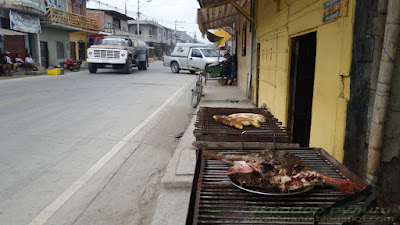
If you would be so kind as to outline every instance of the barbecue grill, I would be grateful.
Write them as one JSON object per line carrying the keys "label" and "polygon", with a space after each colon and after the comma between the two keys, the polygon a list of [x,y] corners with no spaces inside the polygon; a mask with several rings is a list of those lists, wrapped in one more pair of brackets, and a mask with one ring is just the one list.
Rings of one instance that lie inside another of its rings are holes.
{"label": "barbecue grill", "polygon": [[[328,187],[318,186],[307,192],[296,195],[288,196],[268,196],[247,192],[237,188],[231,183],[229,178],[225,173],[230,166],[221,161],[203,159],[201,155],[203,151],[199,149],[195,174],[186,225],[209,224],[302,224],[344,224],[347,219],[356,219],[360,216],[359,211],[364,209],[362,224],[375,224],[376,221],[372,222],[365,222],[371,219],[377,218],[382,220],[378,224],[387,224],[382,221],[389,218],[383,215],[380,208],[364,210],[365,204],[366,200],[353,203],[351,208],[335,208],[331,211],[327,211],[328,207],[345,199],[349,196]],[[297,149],[286,149],[291,153],[295,154],[303,159],[302,166],[327,174],[333,178],[344,179],[348,179],[356,183],[365,184],[364,182],[322,149],[308,148],[299,148]],[[253,152],[260,149],[245,150],[215,148],[210,150],[228,154],[238,154]],[[324,210],[329,214],[314,215],[313,213],[321,213],[317,211]],[[342,212],[346,209],[346,213]]]}
{"label": "barbecue grill", "polygon": [[[197,114],[197,119],[195,123],[194,135],[197,142],[265,142],[289,143],[290,139],[289,134],[279,121],[266,109],[254,108],[235,108],[201,107],[200,108]],[[213,118],[214,115],[229,115],[234,113],[251,113],[260,114],[266,117],[266,123],[260,123],[261,127],[257,128],[249,126],[240,130],[233,127],[223,125],[216,122]],[[246,133],[242,134],[243,130]]]}

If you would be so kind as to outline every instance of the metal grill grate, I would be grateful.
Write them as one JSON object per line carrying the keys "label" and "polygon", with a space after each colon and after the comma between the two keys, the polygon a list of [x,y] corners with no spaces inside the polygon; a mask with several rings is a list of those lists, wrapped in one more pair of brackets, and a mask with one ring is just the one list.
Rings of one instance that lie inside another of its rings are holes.
{"label": "metal grill grate", "polygon": [[[334,190],[328,187],[321,186],[317,186],[313,189],[305,193],[289,196],[267,196],[250,193],[239,189],[233,186],[225,174],[230,166],[220,161],[202,159],[200,150],[198,159],[189,211],[186,224],[188,225],[195,224],[313,224],[313,212],[321,208],[325,208],[345,198],[347,195]],[[324,173],[334,178],[345,179],[345,175],[354,182],[363,183],[361,180],[321,149],[306,149],[287,150],[303,159],[302,166]],[[210,149],[211,150],[230,154],[251,152],[260,150],[249,150],[245,151],[232,150]],[[341,224],[346,221],[322,221],[318,224]],[[364,214],[368,218],[382,216],[381,214],[375,212]],[[362,203],[353,206],[356,210]],[[338,218],[341,216],[336,213],[334,218]],[[349,217],[353,214],[347,214],[345,218]],[[372,223],[361,223],[364,224],[374,224]]]}
{"label": "metal grill grate", "polygon": [[[275,142],[286,143],[290,142],[289,134],[279,121],[266,109],[252,108],[223,108],[201,107],[198,112],[195,124],[194,134],[196,138],[196,141],[235,142],[241,142],[241,133],[244,131],[259,131],[263,133],[242,136],[244,142],[273,142],[275,138]],[[249,126],[245,127],[241,130],[232,127],[219,124],[213,118],[214,115],[229,115],[234,113],[251,113],[260,114],[266,117],[266,123],[260,123],[261,127],[257,128]]]}

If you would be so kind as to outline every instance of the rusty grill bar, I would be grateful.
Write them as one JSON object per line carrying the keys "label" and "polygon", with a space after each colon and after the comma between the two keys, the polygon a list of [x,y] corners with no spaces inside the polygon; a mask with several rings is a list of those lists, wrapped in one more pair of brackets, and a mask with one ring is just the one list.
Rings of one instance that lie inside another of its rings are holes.
{"label": "rusty grill bar", "polygon": [[[233,186],[225,174],[230,166],[221,161],[202,159],[201,150],[198,151],[197,166],[193,186],[189,211],[186,223],[187,225],[202,224],[314,224],[313,211],[318,209],[326,208],[343,199],[348,195],[339,192],[327,187],[321,186],[317,186],[308,192],[296,195],[288,196],[267,196],[250,193],[239,189]],[[322,149],[303,148],[287,150],[303,159],[302,166],[327,174],[333,178],[344,179],[348,179],[352,181],[365,184],[361,179],[356,176]],[[246,153],[260,150],[223,150],[220,148],[210,150],[224,153],[235,154]],[[342,224],[346,221],[332,221],[324,222],[323,218],[328,219],[328,217],[321,217],[319,224]],[[383,215],[375,211],[370,213],[365,214],[366,218],[370,218]],[[352,212],[361,206],[362,202],[352,206],[355,207]],[[347,217],[354,215],[348,211]],[[338,218],[340,215],[336,214],[334,218]],[[364,224],[375,224],[365,222]]]}
{"label": "rusty grill bar", "polygon": [[[200,107],[200,108],[197,114],[197,119],[195,123],[195,127],[194,134],[196,138],[196,141],[230,142],[238,142],[242,141],[241,136],[242,131],[263,131],[266,133],[243,135],[243,142],[273,142],[286,143],[290,142],[289,134],[279,121],[266,109],[252,108],[228,108],[206,107]],[[260,123],[261,127],[259,128],[255,128],[250,126],[246,127],[241,130],[232,127],[219,124],[213,118],[214,115],[229,115],[235,113],[252,113],[264,115],[266,118],[266,123]]]}

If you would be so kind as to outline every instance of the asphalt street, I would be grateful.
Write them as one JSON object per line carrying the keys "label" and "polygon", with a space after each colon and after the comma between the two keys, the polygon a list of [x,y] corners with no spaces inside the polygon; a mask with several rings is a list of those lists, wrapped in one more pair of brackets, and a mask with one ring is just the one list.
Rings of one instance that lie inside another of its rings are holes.
{"label": "asphalt street", "polygon": [[109,70],[99,70],[97,74],[90,74],[87,70],[58,76],[42,76],[0,81],[0,224],[14,225],[65,224],[150,224],[155,207],[159,183],[171,156],[180,139],[174,137],[185,130],[194,111],[190,106],[190,89],[196,77],[185,72],[174,74],[160,62],[153,62],[147,71],[134,70],[133,74],[125,74]]}

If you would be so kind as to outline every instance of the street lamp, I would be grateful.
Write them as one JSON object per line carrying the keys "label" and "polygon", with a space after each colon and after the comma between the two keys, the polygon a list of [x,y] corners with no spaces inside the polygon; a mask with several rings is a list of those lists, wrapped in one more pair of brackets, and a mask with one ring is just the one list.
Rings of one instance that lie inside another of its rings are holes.
{"label": "street lamp", "polygon": [[[138,0],[138,4],[136,5],[138,5],[137,16],[137,37],[139,37],[139,24],[140,10],[140,6],[141,8],[140,4],[140,0]],[[151,2],[151,0],[147,0],[146,2],[142,4],[142,7],[145,3],[150,2]]]}

